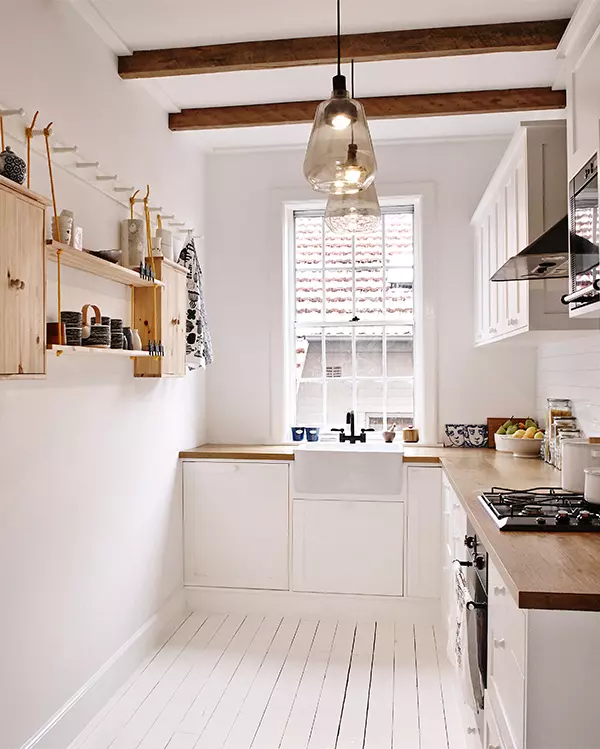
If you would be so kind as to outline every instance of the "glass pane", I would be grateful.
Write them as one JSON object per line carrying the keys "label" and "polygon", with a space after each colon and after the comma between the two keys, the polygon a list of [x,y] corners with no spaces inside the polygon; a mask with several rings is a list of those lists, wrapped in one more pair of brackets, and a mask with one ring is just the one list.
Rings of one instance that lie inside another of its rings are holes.
{"label": "glass pane", "polygon": [[321,426],[323,419],[323,388],[321,382],[301,382],[298,384],[297,401],[297,408],[296,425],[301,426]]}
{"label": "glass pane", "polygon": [[321,217],[316,217],[296,216],[295,221],[296,265],[298,268],[316,266],[322,265],[323,221]]}
{"label": "glass pane", "polygon": [[357,268],[364,265],[375,266],[379,266],[383,265],[383,237],[381,228],[373,233],[355,234],[355,261]]}
{"label": "glass pane", "polygon": [[303,323],[313,321],[321,321],[323,316],[323,298],[322,275],[321,271],[304,271],[298,270],[296,273],[296,316],[297,322]]}
{"label": "glass pane", "polygon": [[[345,335],[327,336],[325,343],[326,353],[326,374],[327,378],[338,379],[342,377],[346,378],[353,376],[352,361],[352,347],[351,328],[345,328]],[[351,410],[349,405],[347,410]]]}
{"label": "glass pane", "polygon": [[327,413],[326,422],[329,427],[345,427],[346,413],[352,409],[353,391],[352,386],[352,382],[344,380],[328,379],[326,384],[327,390]]}
{"label": "glass pane", "polygon": [[356,329],[356,364],[358,377],[381,377],[383,374],[383,334],[376,332],[382,328],[366,327]]}
{"label": "glass pane", "polygon": [[384,407],[384,395],[383,380],[362,380],[357,383],[357,412],[356,422],[357,428],[373,428],[381,432]]}
{"label": "glass pane", "polygon": [[356,271],[356,315],[361,321],[366,320],[374,320],[383,319],[384,314],[383,301],[383,275],[381,270],[367,270],[361,269]]}
{"label": "glass pane", "polygon": [[352,234],[337,234],[326,228],[325,233],[325,245],[324,249],[326,266],[352,266]]}
{"label": "glass pane", "polygon": [[385,237],[386,251],[386,264],[407,267],[411,267],[414,262],[413,239],[413,230],[414,218],[413,214],[405,213],[399,214],[384,214]]}
{"label": "glass pane", "polygon": [[353,277],[351,268],[346,269],[342,268],[338,270],[329,270],[325,271],[325,318],[327,322],[333,322],[338,321],[349,322],[353,316]]}
{"label": "glass pane", "polygon": [[404,319],[412,321],[414,304],[413,299],[412,269],[392,269],[387,271],[385,292],[386,296],[386,318],[397,319]]}
{"label": "glass pane", "polygon": [[297,379],[318,378],[322,378],[323,374],[322,363],[322,336],[321,329],[317,329],[303,330],[297,333],[296,342]]}
{"label": "glass pane", "polygon": [[388,335],[386,342],[387,377],[413,377],[413,342],[412,338],[400,337]]}
{"label": "glass pane", "polygon": [[405,380],[388,380],[387,387],[387,410],[390,415],[404,418],[412,423],[414,411],[413,398],[413,379]]}

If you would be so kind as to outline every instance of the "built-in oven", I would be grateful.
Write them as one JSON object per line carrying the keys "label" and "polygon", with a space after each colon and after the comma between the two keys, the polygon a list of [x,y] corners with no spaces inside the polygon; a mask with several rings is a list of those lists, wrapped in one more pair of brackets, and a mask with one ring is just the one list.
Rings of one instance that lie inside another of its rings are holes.
{"label": "built-in oven", "polygon": [[599,216],[598,158],[596,154],[578,173],[571,181],[569,187],[569,293],[563,297],[563,302],[570,305],[570,310],[577,310],[600,301],[600,274],[599,265],[600,261],[599,240],[600,229]]}
{"label": "built-in oven", "polygon": [[470,695],[468,701],[474,703],[475,712],[480,738],[484,737],[484,699],[487,682],[488,601],[488,554],[482,542],[469,523],[467,527],[467,534],[465,538],[466,558],[459,561],[464,573],[468,595],[466,605],[466,642],[467,656],[465,660],[465,675]]}

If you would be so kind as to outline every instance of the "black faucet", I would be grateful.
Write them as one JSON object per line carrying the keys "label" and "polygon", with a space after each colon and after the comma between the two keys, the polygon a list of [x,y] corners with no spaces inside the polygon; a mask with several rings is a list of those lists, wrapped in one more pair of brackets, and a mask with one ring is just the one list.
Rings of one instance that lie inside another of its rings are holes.
{"label": "black faucet", "polygon": [[362,428],[359,435],[355,433],[355,415],[353,410],[347,412],[346,419],[346,424],[350,425],[350,434],[347,434],[343,428],[333,428],[332,431],[339,432],[339,441],[343,443],[347,441],[354,445],[357,442],[366,443],[366,433],[376,431],[372,428]]}

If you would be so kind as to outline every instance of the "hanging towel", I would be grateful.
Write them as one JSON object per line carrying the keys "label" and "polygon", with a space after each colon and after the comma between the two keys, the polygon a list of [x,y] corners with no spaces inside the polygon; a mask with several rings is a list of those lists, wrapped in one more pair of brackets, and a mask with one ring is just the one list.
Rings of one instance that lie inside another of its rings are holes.
{"label": "hanging towel", "polygon": [[186,325],[186,354],[188,369],[192,370],[212,363],[213,359],[212,343],[207,321],[202,281],[202,273],[196,251],[193,237],[189,237],[179,255],[178,263],[187,269],[187,287],[188,301]]}

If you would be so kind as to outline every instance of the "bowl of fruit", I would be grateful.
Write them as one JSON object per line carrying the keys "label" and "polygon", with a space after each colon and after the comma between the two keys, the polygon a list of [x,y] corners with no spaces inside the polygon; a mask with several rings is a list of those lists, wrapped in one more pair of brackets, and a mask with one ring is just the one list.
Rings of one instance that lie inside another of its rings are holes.
{"label": "bowl of fruit", "polygon": [[503,452],[512,452],[515,457],[524,458],[536,458],[540,457],[540,446],[544,436],[543,430],[539,426],[533,419],[528,418],[525,422],[517,422],[509,420],[502,425],[495,434],[495,442],[497,450]]}

